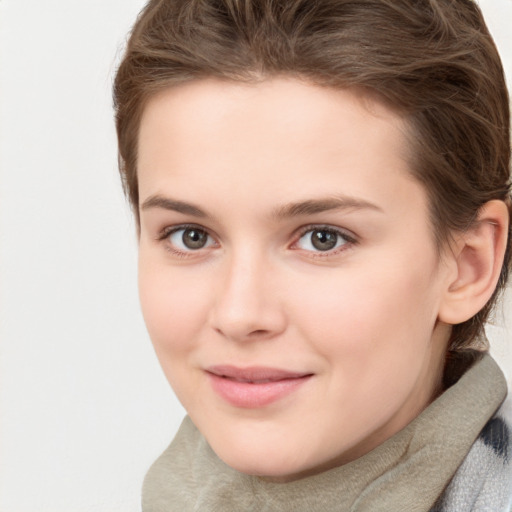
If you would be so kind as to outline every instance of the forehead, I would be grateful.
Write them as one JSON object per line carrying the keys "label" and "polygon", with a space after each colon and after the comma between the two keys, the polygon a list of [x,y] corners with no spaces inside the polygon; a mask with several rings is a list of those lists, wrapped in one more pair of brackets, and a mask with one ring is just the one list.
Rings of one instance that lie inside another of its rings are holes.
{"label": "forehead", "polygon": [[[401,116],[373,95],[359,89],[337,89],[320,86],[290,78],[280,77],[253,83],[236,82],[213,79],[196,80],[163,90],[151,97],[147,103],[143,113],[139,140],[146,142],[146,128],[151,125],[166,129],[161,135],[177,137],[181,143],[187,138],[203,145],[215,132],[221,137],[223,128],[235,123],[244,128],[232,142],[246,142],[251,138],[259,143],[265,133],[272,140],[279,136],[292,142],[303,140],[328,143],[334,138],[338,144],[350,144],[360,133],[358,127],[366,131],[366,139],[378,134],[379,129],[388,132],[391,126],[393,132],[405,130],[405,122]],[[344,121],[353,125],[353,130],[347,132],[339,121]],[[396,149],[400,151],[401,141],[395,140]],[[173,131],[169,121],[175,126]],[[259,129],[265,127],[264,133]]]}
{"label": "forehead", "polygon": [[195,199],[212,201],[212,190],[221,202],[235,190],[248,204],[257,200],[262,207],[286,196],[293,200],[307,199],[314,195],[341,194],[369,199],[385,188],[395,194],[395,202],[414,181],[409,172],[405,139],[406,124],[400,115],[377,100],[358,91],[330,89],[286,78],[278,78],[254,84],[227,82],[213,79],[192,82],[162,91],[150,99],[144,111],[140,127],[138,173],[141,202],[147,197],[171,189],[184,194],[193,194]]}

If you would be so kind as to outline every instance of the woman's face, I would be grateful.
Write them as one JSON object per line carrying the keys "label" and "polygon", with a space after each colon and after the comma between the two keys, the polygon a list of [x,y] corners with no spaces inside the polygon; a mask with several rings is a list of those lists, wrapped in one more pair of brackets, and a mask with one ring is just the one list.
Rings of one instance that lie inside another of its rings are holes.
{"label": "woman's face", "polygon": [[429,224],[426,193],[408,172],[403,121],[383,105],[348,90],[332,90],[281,77],[254,85],[208,80],[192,82],[160,93],[149,101],[140,124],[139,155],[140,216],[139,285],[143,313],[155,350],[168,380],[191,417],[219,457],[236,470],[288,481],[342,464],[367,453],[413,420],[437,392],[449,327],[436,321],[452,268],[438,256]]}

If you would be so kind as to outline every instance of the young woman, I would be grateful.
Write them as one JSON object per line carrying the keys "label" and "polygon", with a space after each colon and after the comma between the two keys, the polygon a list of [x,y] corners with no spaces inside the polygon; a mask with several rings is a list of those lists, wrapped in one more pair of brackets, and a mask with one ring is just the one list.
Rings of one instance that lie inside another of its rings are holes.
{"label": "young woman", "polygon": [[508,98],[499,57],[477,6],[470,0],[151,0],[136,22],[115,82],[115,96],[121,172],[139,229],[139,286],[144,317],[163,371],[189,415],[172,443],[147,474],[143,491],[143,511],[199,510],[508,511],[512,501],[512,483],[505,378],[487,351],[483,325],[505,284],[510,263],[510,126]]}

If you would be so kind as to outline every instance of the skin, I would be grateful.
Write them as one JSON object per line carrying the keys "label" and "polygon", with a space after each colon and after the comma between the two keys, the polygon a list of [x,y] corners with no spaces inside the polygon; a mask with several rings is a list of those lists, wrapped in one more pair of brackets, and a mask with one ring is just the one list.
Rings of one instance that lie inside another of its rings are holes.
{"label": "skin", "polygon": [[[425,189],[410,176],[404,133],[407,128],[400,116],[376,101],[351,90],[331,90],[284,77],[253,84],[228,83],[210,79],[188,83],[159,93],[146,106],[140,127],[138,172],[140,193],[139,289],[144,318],[163,371],[184,407],[219,457],[235,469],[279,481],[289,481],[347,463],[375,448],[413,420],[440,391],[440,379],[450,326],[439,320],[439,310],[455,273],[448,257],[438,255],[429,221]],[[214,391],[205,368],[229,364],[240,368],[263,366],[312,375],[292,393],[263,407],[235,407]],[[183,225],[192,225],[204,234],[205,246],[192,249],[183,244]],[[311,234],[327,234],[337,242],[332,250],[320,250],[312,244]]]}

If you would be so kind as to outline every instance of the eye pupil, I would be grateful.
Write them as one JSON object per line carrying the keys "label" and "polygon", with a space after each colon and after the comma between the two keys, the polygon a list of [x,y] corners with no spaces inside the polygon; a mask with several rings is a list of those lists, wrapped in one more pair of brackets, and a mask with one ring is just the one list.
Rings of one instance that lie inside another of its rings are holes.
{"label": "eye pupil", "polygon": [[333,249],[336,246],[337,242],[338,235],[334,232],[322,229],[324,230],[316,230],[312,232],[311,237],[311,242],[313,246],[317,249],[321,251],[325,251]]}
{"label": "eye pupil", "polygon": [[198,249],[202,248],[206,245],[207,241],[207,234],[203,231],[196,229],[190,228],[183,231],[182,239],[183,243],[187,248],[192,249]]}

